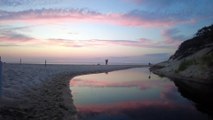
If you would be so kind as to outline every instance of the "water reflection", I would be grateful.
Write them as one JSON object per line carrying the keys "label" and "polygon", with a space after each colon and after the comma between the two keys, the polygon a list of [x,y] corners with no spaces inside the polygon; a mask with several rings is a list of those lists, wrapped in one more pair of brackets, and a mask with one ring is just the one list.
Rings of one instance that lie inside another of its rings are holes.
{"label": "water reflection", "polygon": [[[185,92],[181,87],[179,89],[180,83],[175,82],[175,84],[167,78],[161,78],[156,75],[152,74],[147,68],[136,68],[138,69],[133,69],[111,72],[107,74],[103,73],[101,74],[85,75],[77,77],[71,80],[70,84],[75,105],[79,112],[79,119],[91,120],[120,119],[130,120],[132,119],[137,120],[146,119],[150,120],[159,119],[172,119],[176,120],[183,119],[194,119],[201,120],[208,119],[208,116],[197,110],[194,106],[192,101],[181,96]],[[174,86],[177,85],[178,89]],[[181,94],[178,92],[180,90]]]}
{"label": "water reflection", "polygon": [[202,84],[194,82],[185,81],[177,80],[173,80],[175,84],[178,88],[178,90],[181,94],[184,97],[194,102],[195,106],[197,109],[198,110],[209,115],[209,117],[213,118],[213,103],[212,105],[213,97],[213,89],[212,91],[213,85],[211,84]]}
{"label": "water reflection", "polygon": [[149,68],[149,77],[147,78],[151,79],[151,70]]}

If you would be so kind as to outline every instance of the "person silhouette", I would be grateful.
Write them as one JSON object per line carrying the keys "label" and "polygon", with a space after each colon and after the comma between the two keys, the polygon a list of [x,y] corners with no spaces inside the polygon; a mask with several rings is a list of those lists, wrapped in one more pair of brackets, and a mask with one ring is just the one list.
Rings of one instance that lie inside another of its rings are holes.
{"label": "person silhouette", "polygon": [[108,59],[105,60],[105,65],[108,65]]}
{"label": "person silhouette", "polygon": [[46,59],[45,62],[45,68],[47,64],[47,63]]}

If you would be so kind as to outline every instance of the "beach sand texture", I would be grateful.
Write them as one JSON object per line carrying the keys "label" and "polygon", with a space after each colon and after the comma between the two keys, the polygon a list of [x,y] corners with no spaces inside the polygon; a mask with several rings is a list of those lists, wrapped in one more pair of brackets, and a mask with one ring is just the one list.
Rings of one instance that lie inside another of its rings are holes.
{"label": "beach sand texture", "polygon": [[45,67],[44,65],[22,64],[3,64],[2,87],[2,95],[0,101],[1,102],[0,107],[0,120],[61,120],[73,120],[77,119],[75,106],[73,104],[72,99],[71,92],[69,88],[69,82],[74,76],[78,75],[94,73],[108,72],[116,70],[126,69],[136,67],[143,67],[138,65],[48,65]]}

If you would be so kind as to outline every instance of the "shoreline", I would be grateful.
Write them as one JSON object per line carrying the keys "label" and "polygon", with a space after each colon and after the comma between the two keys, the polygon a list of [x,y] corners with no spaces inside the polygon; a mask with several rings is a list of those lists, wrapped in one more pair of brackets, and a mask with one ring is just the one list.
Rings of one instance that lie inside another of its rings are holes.
{"label": "shoreline", "polygon": [[[4,93],[1,100],[0,111],[0,118],[6,120],[14,119],[14,116],[18,120],[34,120],[38,119],[43,120],[49,120],[47,119],[57,120],[61,119],[66,120],[77,120],[77,112],[72,99],[71,91],[69,87],[69,81],[74,77],[80,75],[100,73],[133,68],[140,67],[146,67],[146,65],[85,65],[48,65],[45,68],[44,65],[33,65],[5,64],[4,67],[3,74],[4,82],[3,87]],[[22,88],[24,90],[18,90]],[[14,87],[14,89],[11,88]]]}

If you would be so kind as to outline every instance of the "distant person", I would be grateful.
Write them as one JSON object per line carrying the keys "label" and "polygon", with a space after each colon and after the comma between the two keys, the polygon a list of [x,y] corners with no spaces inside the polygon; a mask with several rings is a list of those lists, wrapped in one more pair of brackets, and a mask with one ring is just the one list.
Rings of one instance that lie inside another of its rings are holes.
{"label": "distant person", "polygon": [[151,65],[150,61],[148,65],[151,66]]}
{"label": "distant person", "polygon": [[46,59],[45,62],[45,68],[47,64],[47,63]]}
{"label": "distant person", "polygon": [[20,57],[20,64],[22,64],[22,59]]}
{"label": "distant person", "polygon": [[105,65],[108,65],[108,59],[105,60]]}

